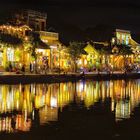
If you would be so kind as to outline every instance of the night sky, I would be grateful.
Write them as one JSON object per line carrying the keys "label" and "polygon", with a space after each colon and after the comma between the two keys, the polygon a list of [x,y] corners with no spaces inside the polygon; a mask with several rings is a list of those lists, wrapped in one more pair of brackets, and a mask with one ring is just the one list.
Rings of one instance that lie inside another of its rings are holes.
{"label": "night sky", "polygon": [[140,1],[138,0],[47,0],[3,0],[3,3],[1,0],[1,15],[12,9],[18,8],[22,8],[35,9],[47,12],[48,14],[48,26],[52,26],[57,29],[58,28],[68,29],[68,27],[79,28],[83,30],[89,27],[93,27],[99,24],[105,24],[114,26],[118,28],[127,29],[132,31],[133,32],[139,33],[140,31]]}

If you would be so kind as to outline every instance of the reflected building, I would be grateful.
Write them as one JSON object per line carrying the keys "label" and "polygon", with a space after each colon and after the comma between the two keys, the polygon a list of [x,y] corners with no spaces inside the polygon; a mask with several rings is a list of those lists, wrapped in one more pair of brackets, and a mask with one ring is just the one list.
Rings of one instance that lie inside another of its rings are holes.
{"label": "reflected building", "polygon": [[30,130],[32,123],[34,120],[36,116],[35,111],[37,108],[39,115],[39,123],[42,124],[46,123],[50,121],[57,121],[58,113],[58,108],[63,108],[63,106],[67,104],[71,101],[73,101],[73,96],[71,83],[68,83],[64,84],[49,84],[51,85],[45,84],[40,84],[34,85],[36,84],[26,85],[1,85],[0,88],[0,114],[4,117],[0,117],[0,131],[13,132],[13,129],[11,125],[11,121],[13,116],[14,116],[16,123],[15,130],[28,131]]}
{"label": "reflected building", "polygon": [[[95,103],[99,102],[103,104],[108,104],[104,107],[108,107],[109,111],[115,114],[116,121],[123,119],[130,118],[130,116],[135,107],[139,105],[140,101],[140,80],[130,81],[119,80],[117,81],[85,81],[80,81],[76,83],[70,83],[72,82],[64,83],[46,84],[16,85],[0,85],[0,132],[6,132],[23,131],[28,131],[36,124],[41,125],[46,124],[50,122],[59,120],[59,113],[63,112],[63,108],[73,102],[77,104],[83,103],[83,107],[89,108],[94,110],[94,106],[98,104]],[[14,129],[12,122],[14,117],[15,124]],[[109,98],[109,103],[108,101]]]}
{"label": "reflected building", "polygon": [[140,94],[139,89],[140,91],[140,85],[139,81],[129,81],[127,82],[123,80],[119,80],[121,81],[105,81],[95,82],[87,81],[86,84],[82,82],[77,83],[77,95],[79,99],[84,101],[85,105],[85,106],[89,107],[94,105],[94,104],[100,100],[105,101],[106,98],[111,98],[111,110],[115,112],[116,121],[117,120],[129,118],[131,113],[138,104],[139,106],[140,100]]}

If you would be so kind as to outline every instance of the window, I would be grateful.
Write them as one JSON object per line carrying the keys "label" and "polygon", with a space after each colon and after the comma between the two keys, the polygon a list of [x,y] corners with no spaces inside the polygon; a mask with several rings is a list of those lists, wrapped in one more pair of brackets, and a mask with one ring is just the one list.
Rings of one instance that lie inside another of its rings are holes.
{"label": "window", "polygon": [[115,38],[112,38],[112,44],[115,44]]}
{"label": "window", "polygon": [[129,43],[129,36],[127,34],[126,39],[126,45],[130,44]]}
{"label": "window", "polygon": [[10,48],[8,48],[7,51],[7,57],[8,61],[14,61],[14,49]]}
{"label": "window", "polygon": [[125,44],[125,36],[126,35],[122,34],[122,44]]}
{"label": "window", "polygon": [[120,35],[121,34],[117,33],[117,39],[120,40]]}

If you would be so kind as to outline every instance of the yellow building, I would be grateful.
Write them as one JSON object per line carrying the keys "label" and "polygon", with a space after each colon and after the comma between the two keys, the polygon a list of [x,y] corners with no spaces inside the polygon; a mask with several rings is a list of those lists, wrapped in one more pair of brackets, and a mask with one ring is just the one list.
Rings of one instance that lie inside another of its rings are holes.
{"label": "yellow building", "polygon": [[120,69],[120,70],[124,67],[125,63],[130,64],[128,65],[133,65],[135,61],[135,58],[139,58],[135,55],[137,54],[138,55],[136,51],[137,51],[140,45],[135,41],[133,40],[131,36],[131,32],[127,30],[123,30],[117,29],[116,28],[115,37],[112,38],[111,44],[113,45],[117,44],[115,45],[122,45],[123,48],[123,45],[127,45],[130,46],[131,50],[132,50],[133,54],[129,55],[129,54],[125,56],[127,58],[125,59],[123,55],[119,54],[119,52],[115,51],[117,52],[113,52],[115,47],[112,50],[113,55],[110,56],[110,63],[112,66],[113,67],[116,69]]}
{"label": "yellow building", "polygon": [[[17,65],[26,64],[30,62],[30,54],[26,49],[29,43],[28,42],[29,37],[25,34],[29,31],[31,31],[31,29],[27,26],[16,26],[6,25],[2,25],[0,26],[1,36],[1,40],[0,47],[1,45],[0,58],[0,67],[3,68],[7,68],[9,64],[9,61],[15,68]],[[19,42],[20,41],[22,42]]]}
{"label": "yellow building", "polygon": [[[47,43],[50,47],[50,48],[47,53],[49,54],[47,56],[49,60],[49,68],[52,70],[57,71],[59,69],[68,70],[69,66],[68,62],[69,54],[68,55],[67,50],[65,46],[63,45],[62,44],[59,40],[59,34],[54,32],[39,31],[40,37],[43,42]],[[39,51],[38,49],[37,51]]]}
{"label": "yellow building", "polygon": [[83,64],[85,68],[92,69],[93,70],[95,68],[99,67],[99,62],[100,64],[99,60],[100,62],[99,57],[99,53],[94,47],[94,46],[89,43],[90,44],[86,44],[88,45],[83,49],[86,51],[87,55],[86,56],[84,55],[85,56],[84,59],[85,57]]}
{"label": "yellow building", "polygon": [[[0,57],[0,67],[3,68],[9,67],[8,66],[10,62],[14,67],[18,65],[20,65],[20,66],[24,64],[28,70],[30,69],[30,65],[32,65],[32,68],[35,69],[35,67],[40,70],[47,66],[47,69],[53,70],[54,69],[66,69],[68,68],[68,64],[66,60],[68,54],[64,52],[66,52],[65,46],[64,48],[59,41],[59,34],[54,32],[48,32],[46,31],[47,19],[47,14],[36,11],[30,10],[26,10],[24,11],[20,11],[16,13],[14,17],[10,22],[13,25],[1,25],[0,27],[0,31],[3,33],[7,35],[7,34],[13,37],[16,37],[22,40],[22,43],[17,45],[17,47],[14,43],[13,47],[10,43],[5,42],[1,42]],[[33,35],[34,33],[39,34],[39,39],[40,39],[36,44],[33,40]],[[36,59],[33,54],[32,51],[34,51],[36,55]],[[33,45],[35,45],[35,50],[33,50]]]}
{"label": "yellow building", "polygon": [[129,45],[131,40],[131,32],[127,30],[124,30],[116,29],[115,34],[115,38],[112,38],[112,43],[115,43],[115,40],[117,44],[122,44]]}
{"label": "yellow building", "polygon": [[86,55],[82,55],[80,60],[79,61],[78,65],[80,69],[81,68],[82,68],[90,72],[91,71],[103,70],[105,66],[109,63],[108,60],[109,62],[108,55],[106,53],[102,52],[102,48],[104,48],[107,46],[104,46],[104,43],[94,42],[96,43],[91,42],[89,43],[85,46],[84,50],[87,54]]}
{"label": "yellow building", "polygon": [[[7,35],[11,37],[17,37],[17,39],[19,39],[23,42],[20,44],[13,44],[10,42],[6,42],[8,39],[4,42],[2,41],[1,40],[0,47],[1,45],[0,54],[0,65],[1,69],[6,68],[10,65],[8,64],[11,63],[13,67],[20,67],[24,64],[29,71],[30,63],[34,65],[35,60],[32,56],[31,54],[32,52],[31,48],[33,47],[32,40],[33,36],[32,35],[32,29],[25,25],[23,26],[17,26],[5,25],[1,25],[0,27],[0,31],[5,35]],[[37,43],[35,47],[35,52],[37,56],[37,68],[43,68],[46,63],[47,63],[49,69],[53,69],[61,67],[61,68],[65,68],[67,67],[66,60],[66,55],[64,45],[63,47],[59,41],[59,34],[57,33],[42,31],[36,31],[35,33],[39,34],[39,36],[40,40]]]}

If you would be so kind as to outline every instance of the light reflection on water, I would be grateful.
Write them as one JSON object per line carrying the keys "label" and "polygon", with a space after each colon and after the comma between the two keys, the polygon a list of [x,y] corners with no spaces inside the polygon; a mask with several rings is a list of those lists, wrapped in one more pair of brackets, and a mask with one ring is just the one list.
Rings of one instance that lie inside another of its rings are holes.
{"label": "light reflection on water", "polygon": [[44,125],[47,123],[58,120],[58,116],[59,110],[63,113],[63,108],[70,103],[74,101],[78,104],[83,103],[80,107],[86,107],[88,108],[92,106],[94,107],[94,104],[99,101],[104,102],[107,98],[111,98],[110,110],[115,113],[116,122],[123,119],[130,118],[130,116],[135,107],[140,103],[140,80],[128,81],[121,80],[119,81],[102,81],[98,82],[94,81],[80,81],[76,83],[70,83],[72,82],[67,83],[47,84],[42,84],[20,85],[0,85],[0,132],[6,132],[29,131],[33,127],[40,125]]}

